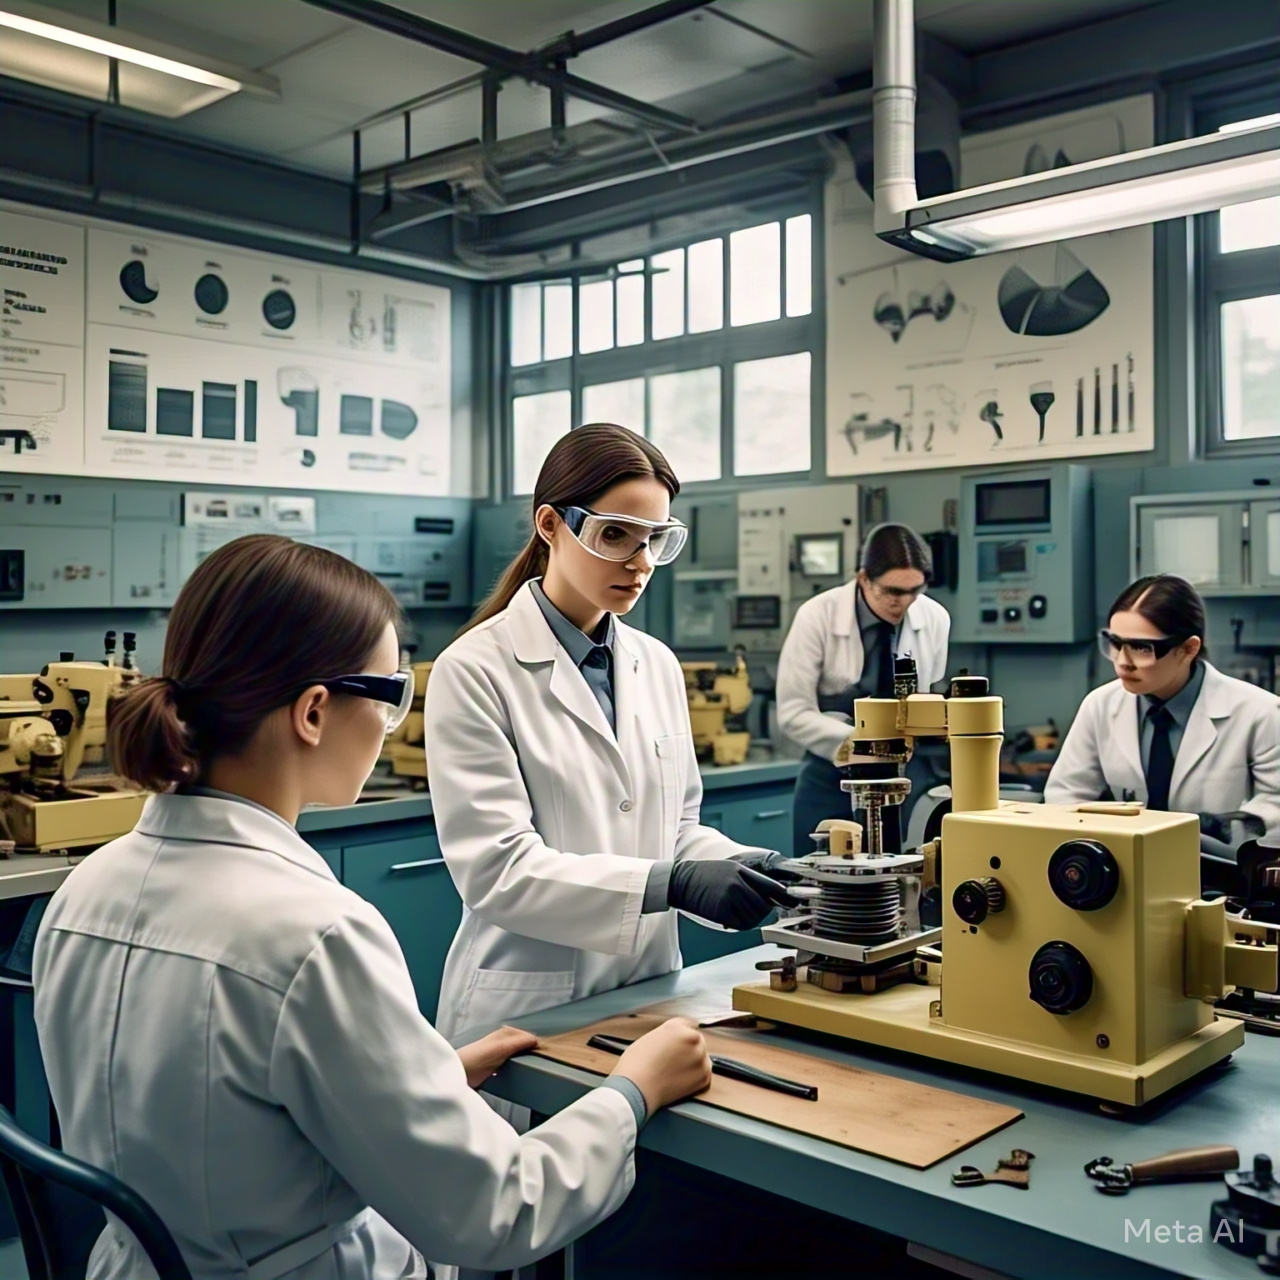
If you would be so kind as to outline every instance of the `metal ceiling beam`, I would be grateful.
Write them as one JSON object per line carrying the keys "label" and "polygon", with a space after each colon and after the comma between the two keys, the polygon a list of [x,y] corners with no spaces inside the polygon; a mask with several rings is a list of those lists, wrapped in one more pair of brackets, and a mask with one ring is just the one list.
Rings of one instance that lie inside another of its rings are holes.
{"label": "metal ceiling beam", "polygon": [[303,0],[313,6],[392,35],[420,43],[509,76],[523,78],[605,108],[628,115],[662,130],[695,133],[699,127],[689,118],[643,102],[539,61],[537,53],[526,54],[375,0]]}
{"label": "metal ceiling beam", "polygon": [[570,31],[537,52],[545,61],[557,55],[574,56],[624,37],[650,28],[676,17],[708,7],[713,0],[664,0],[659,3],[622,18],[603,24],[580,33]]}

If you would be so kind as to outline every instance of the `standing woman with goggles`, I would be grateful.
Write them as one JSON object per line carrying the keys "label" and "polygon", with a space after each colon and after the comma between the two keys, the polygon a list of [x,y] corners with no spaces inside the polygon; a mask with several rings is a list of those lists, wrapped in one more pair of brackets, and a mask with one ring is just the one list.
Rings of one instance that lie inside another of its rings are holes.
{"label": "standing woman with goggles", "polygon": [[441,848],[467,909],[445,964],[438,1024],[456,1043],[475,1029],[672,971],[681,965],[674,907],[723,928],[746,929],[760,925],[786,893],[759,869],[781,855],[741,846],[698,821],[702,794],[681,667],[665,644],[623,623],[657,566],[675,560],[688,532],[669,512],[679,482],[658,448],[619,425],[595,424],[576,429],[557,441],[542,466],[533,494],[533,535],[463,634],[435,661],[424,710],[428,769]]}
{"label": "standing woman with goggles", "polygon": [[[475,1267],[513,1268],[559,1247],[619,1207],[631,1185],[637,1124],[649,1110],[709,1084],[710,1068],[698,1031],[679,1019],[664,1024],[626,1050],[610,1080],[522,1138],[473,1091],[513,1054],[532,1049],[535,1037],[508,1027],[456,1052],[420,1013],[402,951],[382,915],[344,885],[293,827],[303,806],[353,804],[385,741],[411,704],[413,677],[398,671],[397,602],[373,575],[326,550],[262,534],[233,541],[204,559],[181,590],[168,622],[162,677],[138,682],[108,708],[108,750],[118,772],[153,791],[134,830],[76,866],[48,905],[34,946],[35,1012],[42,1053],[66,1151],[121,1178],[148,1201],[172,1233],[193,1276],[288,1280],[424,1280],[427,1257]],[[134,1238],[111,1218],[88,1261],[89,1280],[155,1277]]]}
{"label": "standing woman with goggles", "polygon": [[1089,693],[1081,705],[1045,786],[1045,803],[1064,804],[1103,798],[1144,800],[1148,808],[1199,814],[1202,836],[1234,846],[1246,837],[1280,829],[1280,703],[1273,694],[1219,672],[1206,659],[1204,605],[1191,584],[1174,575],[1155,575],[1136,580],[1119,595],[1097,640],[1103,654],[1114,666],[1117,679]]}
{"label": "standing woman with goggles", "polygon": [[[822,820],[852,816],[850,795],[841,789],[842,774],[833,757],[850,732],[854,699],[866,697],[892,697],[894,657],[913,657],[921,691],[945,677],[950,619],[944,607],[924,595],[932,565],[928,550],[917,532],[902,524],[882,524],[870,530],[863,545],[859,570],[853,581],[815,596],[801,604],[784,643],[778,666],[777,695],[779,726],[786,736],[807,749],[793,800],[793,856],[800,857],[814,850],[811,834]],[[884,831],[886,851],[898,851],[902,837],[889,809]],[[900,768],[894,764],[858,766],[858,777],[897,776]],[[927,770],[913,759],[904,770],[915,791],[930,778]]]}

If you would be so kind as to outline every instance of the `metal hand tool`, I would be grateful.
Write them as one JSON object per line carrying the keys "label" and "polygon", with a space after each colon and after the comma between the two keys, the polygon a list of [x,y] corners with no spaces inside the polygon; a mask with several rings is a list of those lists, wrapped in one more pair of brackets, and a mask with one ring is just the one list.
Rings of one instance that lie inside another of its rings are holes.
{"label": "metal hand tool", "polygon": [[1034,1154],[1024,1149],[1014,1149],[1008,1158],[999,1159],[996,1171],[986,1173],[975,1166],[963,1166],[951,1175],[952,1184],[958,1186],[976,1186],[991,1183],[1002,1183],[1022,1189],[1029,1188],[1030,1162],[1035,1158]]}
{"label": "metal hand tool", "polygon": [[1100,1157],[1085,1164],[1084,1173],[1099,1184],[1098,1189],[1105,1193],[1116,1195],[1126,1194],[1132,1187],[1145,1183],[1219,1178],[1223,1173],[1239,1168],[1239,1155],[1235,1147],[1216,1145],[1174,1151],[1134,1163],[1117,1166],[1110,1157]]}
{"label": "metal hand tool", "polygon": [[[818,1097],[818,1087],[774,1075],[740,1061],[715,1055],[710,1055],[713,1073],[799,1098],[816,1101]],[[596,1034],[587,1041],[589,1047],[616,1054],[622,1054],[634,1041],[618,1037]]]}

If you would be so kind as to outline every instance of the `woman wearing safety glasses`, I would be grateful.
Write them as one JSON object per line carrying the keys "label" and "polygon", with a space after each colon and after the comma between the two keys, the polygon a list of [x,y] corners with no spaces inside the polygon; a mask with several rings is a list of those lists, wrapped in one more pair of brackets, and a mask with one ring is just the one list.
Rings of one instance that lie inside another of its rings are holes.
{"label": "woman wearing safety glasses", "polygon": [[1097,640],[1102,653],[1114,666],[1117,679],[1089,693],[1082,703],[1045,786],[1045,802],[1060,804],[1101,799],[1143,800],[1149,808],[1199,814],[1205,851],[1221,854],[1223,843],[1235,848],[1245,837],[1280,828],[1280,703],[1272,693],[1220,673],[1206,659],[1204,605],[1194,588],[1179,576],[1157,575],[1138,579],[1119,595]]}
{"label": "woman wearing safety glasses", "polygon": [[597,424],[579,428],[558,440],[542,465],[533,496],[533,534],[464,633],[435,662],[425,698],[426,752],[441,849],[467,909],[445,964],[438,1024],[456,1043],[482,1027],[672,971],[681,965],[674,908],[731,930],[755,928],[787,894],[763,872],[779,854],[743,847],[698,821],[702,794],[681,667],[666,645],[620,621],[636,604],[656,567],[674,560],[688,532],[669,512],[679,482],[661,453],[646,439],[617,425]]}
{"label": "woman wearing safety glasses", "polygon": [[[109,710],[108,747],[115,769],[153,791],[135,831],[97,850],[72,872],[48,905],[35,947],[35,1008],[41,1047],[66,1150],[124,1179],[158,1211],[195,1277],[246,1276],[261,1280],[424,1280],[426,1257],[474,1267],[514,1268],[559,1247],[619,1207],[631,1187],[637,1116],[706,1086],[710,1070],[700,1033],[682,1019],[664,1024],[627,1050],[609,1081],[522,1138],[473,1091],[513,1054],[532,1048],[535,1037],[507,1027],[456,1052],[421,1015],[401,949],[382,915],[347,888],[293,827],[303,806],[353,804],[385,740],[411,704],[412,677],[398,671],[397,602],[374,576],[329,551],[268,535],[230,542],[203,561],[181,591],[168,623],[162,676],[133,685]],[[132,1236],[111,1219],[87,1267],[92,1280],[155,1275]]]}
{"label": "woman wearing safety glasses", "polygon": [[[918,534],[903,524],[882,524],[869,531],[862,548],[859,571],[851,582],[813,597],[800,606],[784,643],[778,666],[777,695],[779,727],[787,737],[807,749],[793,800],[793,857],[813,851],[811,835],[822,820],[851,816],[850,796],[840,786],[843,774],[832,761],[849,732],[855,698],[893,696],[894,657],[914,657],[921,691],[945,677],[950,620],[947,610],[924,594],[932,565],[928,551]],[[917,790],[931,775],[913,759],[905,771]],[[884,829],[886,850],[897,851],[902,836],[890,818]],[[860,776],[895,776],[898,766],[859,766]]]}

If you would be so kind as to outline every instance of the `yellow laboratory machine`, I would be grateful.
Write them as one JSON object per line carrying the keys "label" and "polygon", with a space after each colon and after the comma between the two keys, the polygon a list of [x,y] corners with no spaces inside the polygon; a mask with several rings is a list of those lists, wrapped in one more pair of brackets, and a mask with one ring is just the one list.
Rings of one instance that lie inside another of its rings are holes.
{"label": "yellow laboratory machine", "polygon": [[700,759],[710,759],[717,765],[741,764],[746,761],[750,745],[750,732],[727,727],[727,721],[737,721],[751,704],[752,694],[749,674],[744,654],[738,651],[730,671],[721,670],[715,662],[682,662],[694,746]]}
{"label": "yellow laboratory machine", "polygon": [[895,698],[858,700],[840,764],[907,760],[917,738],[949,738],[953,801],[939,840],[904,854],[885,855],[881,847],[880,812],[910,792],[905,778],[845,781],[854,808],[866,811],[865,829],[843,820],[816,834],[818,850],[785,865],[804,878],[797,889],[807,909],[762,931],[765,940],[798,950],[765,982],[734,988],[733,1007],[775,1021],[994,1072],[1128,1106],[1139,1106],[1224,1058],[1244,1042],[1241,1023],[1216,1016],[1211,1002],[1236,988],[1277,990],[1277,927],[1226,915],[1224,903],[1200,900],[1198,820],[1193,816],[1115,804],[1043,805],[999,801],[997,784],[1003,708],[982,677],[957,676],[948,696],[916,693],[914,665],[906,659],[896,667]]}
{"label": "yellow laboratory machine", "polygon": [[103,762],[106,738],[106,708],[109,697],[138,674],[131,667],[71,660],[48,663],[39,675],[0,675],[0,837],[11,840],[22,853],[93,848],[132,830],[141,813],[146,794],[107,773],[80,774],[83,765]]}

